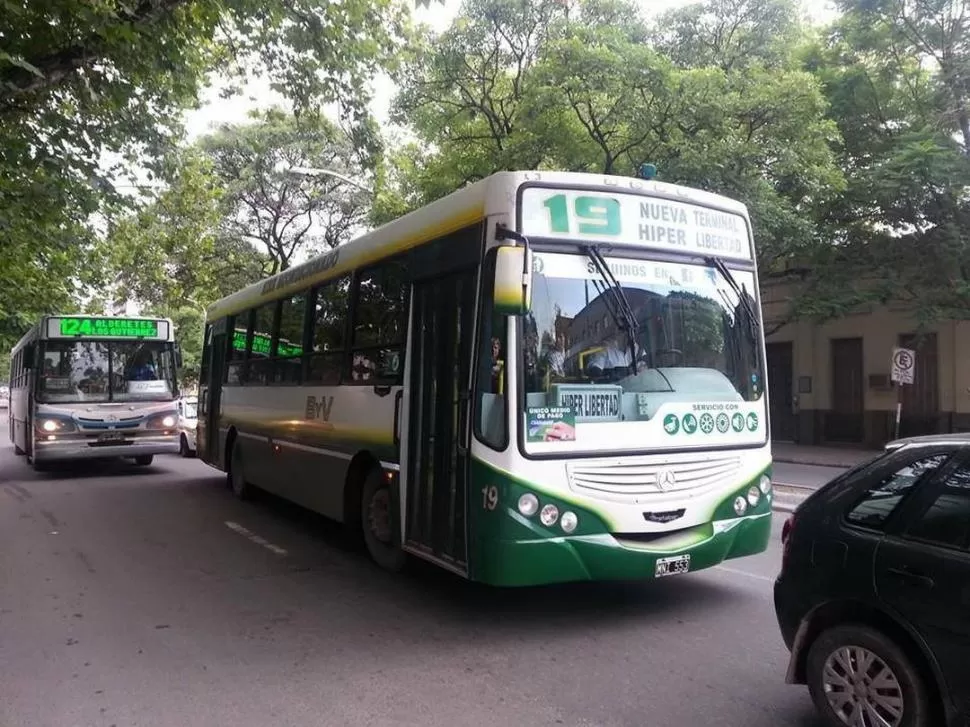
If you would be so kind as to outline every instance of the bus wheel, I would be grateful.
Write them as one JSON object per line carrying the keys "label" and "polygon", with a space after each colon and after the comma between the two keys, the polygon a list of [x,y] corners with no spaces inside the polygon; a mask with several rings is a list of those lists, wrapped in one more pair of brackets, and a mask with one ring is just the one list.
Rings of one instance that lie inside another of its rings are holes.
{"label": "bus wheel", "polygon": [[184,458],[188,458],[192,457],[194,453],[189,449],[188,444],[187,438],[184,433],[180,437],[180,455]]}
{"label": "bus wheel", "polygon": [[134,458],[135,464],[139,466],[148,466],[152,464],[153,460],[153,455],[139,455]]}
{"label": "bus wheel", "polygon": [[362,488],[361,514],[363,535],[367,549],[372,559],[381,567],[388,571],[395,572],[402,570],[406,561],[406,554],[395,540],[391,519],[391,492],[379,468],[372,468],[367,475]]}
{"label": "bus wheel", "polygon": [[246,500],[251,496],[253,488],[246,480],[245,477],[241,444],[237,441],[233,443],[230,459],[229,483],[233,493],[237,499]]}

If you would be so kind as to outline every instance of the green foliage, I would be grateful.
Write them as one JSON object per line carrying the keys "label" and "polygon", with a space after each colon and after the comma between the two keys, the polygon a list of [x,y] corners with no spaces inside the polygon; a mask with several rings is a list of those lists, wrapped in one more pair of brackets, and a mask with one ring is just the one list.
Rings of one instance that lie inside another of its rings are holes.
{"label": "green foliage", "polygon": [[303,117],[312,118],[327,104],[336,103],[364,154],[377,145],[373,124],[367,117],[368,81],[378,69],[393,69],[398,50],[409,34],[408,7],[400,0],[147,0],[32,0],[0,3],[0,230],[0,346],[9,344],[37,314],[78,304],[83,290],[101,287],[92,215],[112,217],[131,205],[105,181],[108,176],[122,176],[139,161],[154,167],[180,138],[182,112],[198,102],[199,92],[211,73],[218,72],[242,82],[253,75],[268,77]]}
{"label": "green foliage", "polygon": [[200,140],[199,151],[210,161],[212,172],[224,192],[220,225],[224,236],[247,241],[260,247],[271,261],[270,274],[289,268],[295,256],[332,248],[350,239],[367,218],[368,193],[334,176],[299,176],[290,171],[298,166],[329,170],[349,178],[362,179],[363,170],[351,139],[325,118],[318,116],[298,118],[276,110],[257,115],[249,124],[225,126],[217,132]]}

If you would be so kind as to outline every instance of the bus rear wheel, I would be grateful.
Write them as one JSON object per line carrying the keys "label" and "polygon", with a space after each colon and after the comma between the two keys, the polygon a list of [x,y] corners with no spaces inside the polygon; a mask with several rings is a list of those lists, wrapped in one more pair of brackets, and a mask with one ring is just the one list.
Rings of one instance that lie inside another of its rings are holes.
{"label": "bus rear wheel", "polygon": [[392,493],[379,468],[372,468],[368,473],[363,483],[361,505],[361,522],[365,544],[371,558],[382,568],[391,572],[402,571],[406,562],[406,554],[395,537],[392,516],[393,510],[391,501]]}
{"label": "bus rear wheel", "polygon": [[242,448],[238,440],[233,443],[230,458],[230,471],[228,477],[230,488],[237,499],[242,500],[249,499],[254,488],[246,481],[242,453]]}

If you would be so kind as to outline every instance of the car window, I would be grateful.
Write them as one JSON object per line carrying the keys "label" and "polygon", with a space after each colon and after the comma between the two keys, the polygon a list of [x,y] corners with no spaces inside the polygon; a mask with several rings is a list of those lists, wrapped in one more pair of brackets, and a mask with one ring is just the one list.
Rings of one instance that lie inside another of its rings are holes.
{"label": "car window", "polygon": [[945,479],[939,492],[932,503],[906,531],[906,537],[956,549],[966,549],[970,543],[970,464],[963,464]]}
{"label": "car window", "polygon": [[885,475],[870,487],[860,501],[847,513],[846,518],[849,522],[868,528],[882,530],[891,515],[908,492],[923,478],[929,473],[935,470],[948,459],[949,454],[936,454],[930,456],[920,457]]}

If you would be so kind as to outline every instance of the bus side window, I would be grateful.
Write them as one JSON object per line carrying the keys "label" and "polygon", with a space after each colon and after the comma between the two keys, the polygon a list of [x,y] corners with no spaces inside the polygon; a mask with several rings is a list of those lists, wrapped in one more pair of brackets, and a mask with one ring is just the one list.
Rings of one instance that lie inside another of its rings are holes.
{"label": "bus side window", "polygon": [[231,385],[240,385],[243,380],[243,368],[246,357],[247,342],[251,327],[251,318],[252,311],[246,311],[231,318],[229,324],[232,333],[228,343],[228,360],[226,368],[226,384]]}
{"label": "bus side window", "polygon": [[311,322],[309,359],[307,369],[307,382],[328,385],[336,385],[340,383],[340,376],[346,348],[346,333],[349,302],[350,276],[326,283],[312,291],[309,299]]}
{"label": "bus side window", "polygon": [[392,260],[361,272],[358,278],[353,316],[354,320],[350,382],[377,384],[399,384],[403,376],[404,343],[406,332],[410,285],[405,263]]}
{"label": "bus side window", "polygon": [[507,415],[507,378],[506,363],[509,355],[507,350],[509,318],[494,312],[492,293],[496,254],[494,249],[486,259],[483,277],[483,304],[481,312],[481,332],[478,359],[478,372],[476,380],[476,394],[475,435],[480,441],[497,450],[504,450],[508,444]]}

